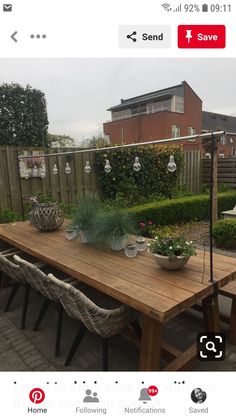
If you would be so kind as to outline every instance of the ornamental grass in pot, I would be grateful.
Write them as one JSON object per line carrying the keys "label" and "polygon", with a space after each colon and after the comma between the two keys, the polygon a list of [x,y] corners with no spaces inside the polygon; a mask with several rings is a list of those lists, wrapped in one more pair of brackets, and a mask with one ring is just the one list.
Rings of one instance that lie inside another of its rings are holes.
{"label": "ornamental grass in pot", "polygon": [[76,211],[75,209],[73,216],[73,220],[67,230],[68,233],[72,233],[73,238],[80,237],[82,243],[89,243],[93,242],[93,232],[96,215],[101,203],[98,197],[93,195],[89,195],[85,197],[78,200]]}
{"label": "ornamental grass in pot", "polygon": [[177,270],[182,268],[188,261],[190,257],[196,254],[196,248],[195,244],[191,241],[187,241],[185,237],[183,236],[169,237],[171,236],[156,236],[149,244],[149,249],[155,258],[156,262],[165,269],[170,270]]}
{"label": "ornamental grass in pot", "polygon": [[137,233],[137,228],[135,222],[129,214],[122,209],[112,209],[109,211],[105,210],[98,212],[94,225],[94,238],[96,242],[101,243],[109,243],[112,250],[121,250],[125,247],[125,243],[128,235]]}

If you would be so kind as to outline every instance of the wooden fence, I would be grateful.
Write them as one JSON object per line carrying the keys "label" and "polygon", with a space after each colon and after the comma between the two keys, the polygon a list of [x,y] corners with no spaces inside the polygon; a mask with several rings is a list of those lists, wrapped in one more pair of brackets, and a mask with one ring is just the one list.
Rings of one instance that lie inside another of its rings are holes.
{"label": "wooden fence", "polygon": [[180,185],[186,187],[187,191],[194,193],[198,193],[201,191],[202,181],[202,159],[201,152],[197,150],[188,150],[184,151],[184,168],[180,176]]}
{"label": "wooden fence", "polygon": [[[236,188],[236,158],[231,157],[229,158],[222,158],[218,159],[218,185],[223,184],[230,188]],[[210,166],[211,160],[209,159],[204,158],[203,161],[202,178],[202,182],[205,184],[209,184],[210,178]]]}
{"label": "wooden fence", "polygon": [[[31,155],[36,149],[29,147],[13,147],[0,147],[0,210],[7,209],[20,213],[22,212],[22,201],[21,196],[34,195],[41,197],[51,196],[53,200],[67,204],[75,202],[77,196],[84,196],[85,191],[96,192],[96,185],[95,172],[93,169],[88,176],[84,171],[84,167],[88,159],[92,168],[93,168],[94,154],[89,152],[65,156],[54,156],[49,158],[45,157],[46,171],[46,178],[42,179],[39,177],[33,177],[27,180],[19,177],[17,156],[22,154],[27,150]],[[200,191],[201,187],[201,156],[200,151],[194,151],[185,151],[184,155],[185,167],[181,175],[180,184],[185,185],[189,191],[196,193]],[[38,151],[44,152],[45,154],[65,151],[69,151],[72,149],[49,149],[37,148]],[[70,164],[71,168],[71,174],[67,176],[64,170],[67,160]],[[58,175],[53,175],[52,171],[54,163],[58,168]]]}

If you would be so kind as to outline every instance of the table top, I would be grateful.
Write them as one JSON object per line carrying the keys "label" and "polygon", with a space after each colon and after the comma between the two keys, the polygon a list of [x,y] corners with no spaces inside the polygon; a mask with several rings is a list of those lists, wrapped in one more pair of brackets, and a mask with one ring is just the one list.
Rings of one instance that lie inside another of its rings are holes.
{"label": "table top", "polygon": [[[197,255],[192,257],[184,268],[178,271],[168,271],[161,268],[150,253],[139,253],[136,258],[127,258],[123,252],[100,249],[81,243],[77,240],[70,241],[65,238],[65,225],[56,231],[42,232],[31,225],[28,221],[0,225],[0,238],[22,250],[32,255],[67,274],[82,281],[130,306],[144,314],[163,322],[175,316],[213,293],[213,286],[209,281],[209,254],[197,249]],[[214,253],[214,279],[218,282],[220,287],[228,283],[236,277],[236,259]]]}

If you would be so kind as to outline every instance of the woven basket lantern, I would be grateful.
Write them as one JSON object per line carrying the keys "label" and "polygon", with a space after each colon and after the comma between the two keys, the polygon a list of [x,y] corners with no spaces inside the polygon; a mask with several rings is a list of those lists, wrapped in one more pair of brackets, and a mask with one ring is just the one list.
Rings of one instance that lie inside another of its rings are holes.
{"label": "woven basket lantern", "polygon": [[40,230],[45,231],[49,231],[54,230],[61,226],[63,224],[64,220],[64,216],[62,210],[54,203],[39,203],[41,204],[36,204],[35,206],[30,213],[30,220],[32,224]]}

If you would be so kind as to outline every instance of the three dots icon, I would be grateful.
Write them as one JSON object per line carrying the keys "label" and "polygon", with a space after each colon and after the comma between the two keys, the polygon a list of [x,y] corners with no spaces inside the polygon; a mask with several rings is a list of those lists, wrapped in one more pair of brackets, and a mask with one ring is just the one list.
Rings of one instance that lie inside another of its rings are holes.
{"label": "three dots icon", "polygon": [[46,39],[47,35],[46,37],[46,34],[41,34],[43,35],[38,34],[34,35],[36,34],[31,34],[30,37],[32,39],[36,39],[34,38],[38,39],[43,38],[41,39]]}

